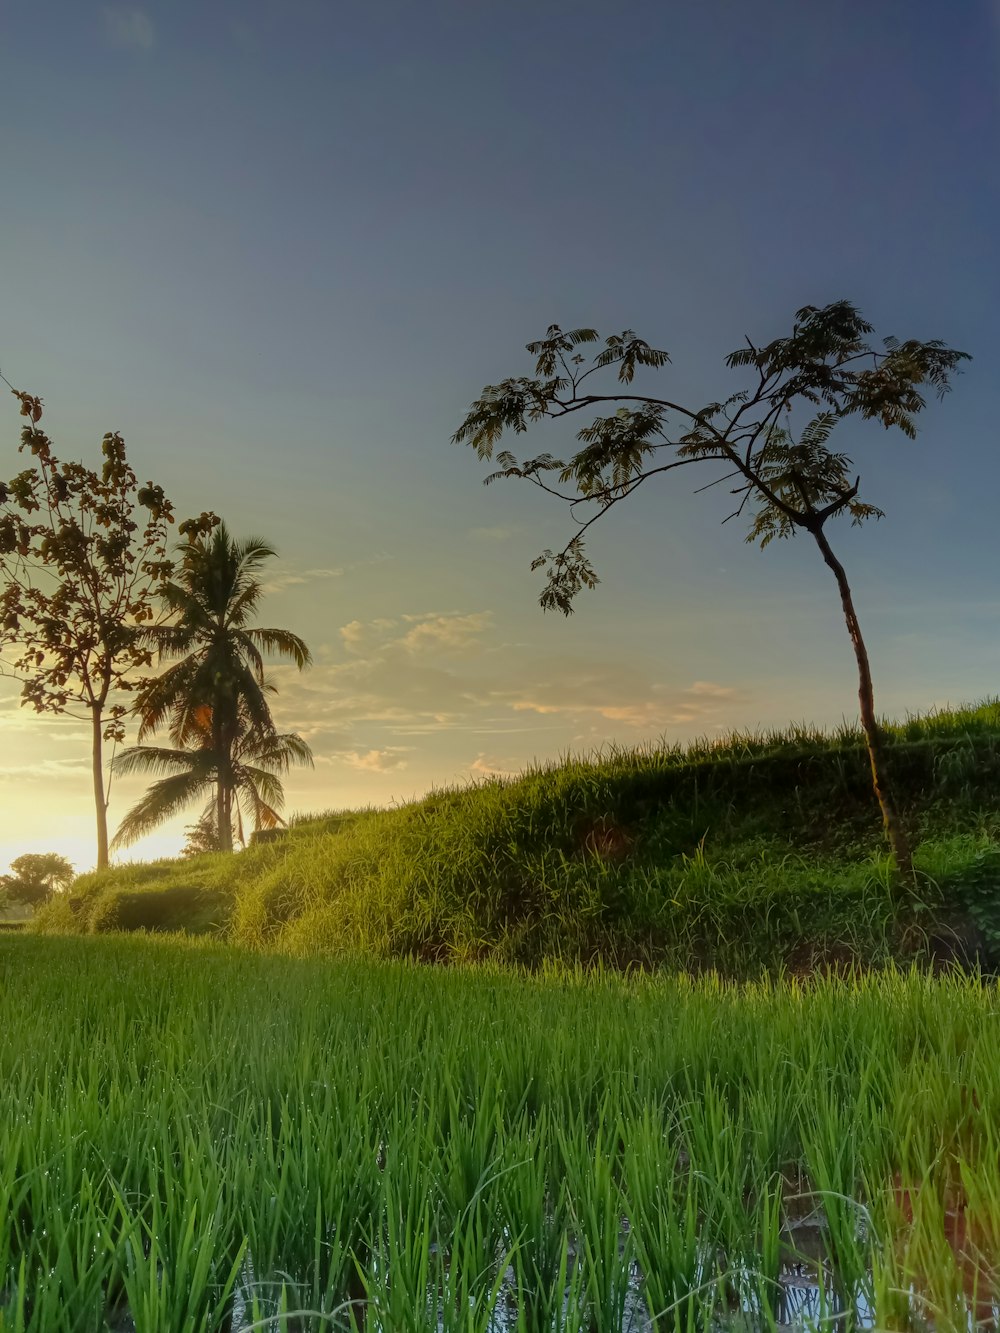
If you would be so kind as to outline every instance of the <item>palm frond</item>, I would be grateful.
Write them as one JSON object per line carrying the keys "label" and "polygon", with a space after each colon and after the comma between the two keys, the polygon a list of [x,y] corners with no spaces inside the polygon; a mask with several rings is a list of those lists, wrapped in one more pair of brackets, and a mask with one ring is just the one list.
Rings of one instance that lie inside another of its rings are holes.
{"label": "palm frond", "polygon": [[236,592],[227,609],[226,618],[228,624],[237,627],[242,627],[256,608],[264,592],[263,584],[258,580],[250,580],[240,590]]}
{"label": "palm frond", "polygon": [[258,536],[250,536],[239,542],[231,542],[233,554],[237,564],[241,570],[256,570],[266,561],[277,557],[278,551],[265,539]]}
{"label": "palm frond", "polygon": [[250,669],[244,667],[238,673],[233,681],[235,698],[239,700],[240,707],[250,728],[259,730],[263,735],[274,732],[274,724],[269,704],[262,683]]}
{"label": "palm frond", "polygon": [[284,789],[279,777],[255,766],[240,764],[235,777],[235,786],[242,792],[253,792],[255,799],[264,799],[277,808],[283,807],[284,801]]}
{"label": "palm frond", "polygon": [[182,809],[202,793],[206,785],[206,781],[194,773],[180,773],[155,782],[140,800],[124,817],[111,844],[112,850],[132,845]]}
{"label": "palm frond", "polygon": [[292,733],[262,735],[251,733],[240,741],[238,749],[241,762],[248,760],[275,772],[288,772],[292,766],[314,766],[313,756],[310,747],[299,735]]}
{"label": "palm frond", "polygon": [[122,750],[115,757],[112,763],[113,772],[120,777],[140,773],[199,773],[204,781],[212,769],[211,763],[206,763],[206,752],[199,750],[188,750],[139,745]]}
{"label": "palm frond", "polygon": [[161,729],[171,712],[177,708],[180,702],[194,693],[196,677],[199,663],[195,656],[184,659],[157,676],[144,683],[137,695],[133,709],[140,722],[138,738],[140,742]]}
{"label": "palm frond", "polygon": [[233,657],[234,668],[237,660],[249,665],[258,685],[262,685],[264,672],[264,659],[254,639],[253,631],[234,629],[232,631],[234,652]]}
{"label": "palm frond", "polygon": [[279,812],[257,795],[254,801],[255,830],[276,828],[280,826],[285,826],[286,822]]}
{"label": "palm frond", "polygon": [[300,670],[311,664],[312,660],[311,651],[302,639],[290,631],[273,628],[254,628],[248,631],[249,636],[264,652],[278,655],[292,660]]}

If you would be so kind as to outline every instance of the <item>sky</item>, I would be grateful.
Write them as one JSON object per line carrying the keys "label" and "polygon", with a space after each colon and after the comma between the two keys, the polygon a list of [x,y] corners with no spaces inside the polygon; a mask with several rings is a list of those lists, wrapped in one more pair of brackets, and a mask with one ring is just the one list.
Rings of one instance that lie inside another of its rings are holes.
{"label": "sky", "polygon": [[[119,5],[76,0],[7,0],[0,51],[0,143],[2,154],[0,368],[13,383],[46,399],[45,424],[62,456],[94,459],[105,430],[121,430],[137,473],[162,483],[180,514],[216,510],[238,536],[261,534],[277,546],[261,620],[301,633],[316,657],[309,672],[277,667],[276,722],[307,737],[317,762],[286,781],[289,813],[402,802],[429,790],[616,742],[634,746],[798,720],[830,725],[857,713],[855,666],[831,575],[802,539],[756,552],[726,517],[725,488],[694,496],[684,471],[602,519],[589,546],[602,580],[570,619],[541,613],[531,557],[569,535],[562,507],[520,482],[482,487],[483,465],[449,438],[483,384],[531,369],[523,346],[552,323],[635,330],[672,354],[659,390],[698,405],[740,387],[722,359],[749,334],[760,341],[785,333],[798,306],[849,298],[886,334],[941,339],[974,355],[950,398],[927,409],[916,443],[867,425],[843,433],[869,498],[887,511],[881,524],[830,532],[854,582],[882,711],[898,714],[1000,693],[995,385],[1000,323],[996,222],[1000,207],[1000,6],[987,0],[827,0],[633,0],[626,6],[580,0],[186,0]],[[0,868],[23,851],[61,851],[82,871],[94,862],[87,730],[79,721],[38,718],[0,681]],[[14,401],[0,415],[0,476],[19,470]],[[134,849],[137,857],[175,852],[195,810]],[[123,781],[112,789],[112,827],[143,786]],[[527,437],[527,452],[567,447],[558,427]]]}

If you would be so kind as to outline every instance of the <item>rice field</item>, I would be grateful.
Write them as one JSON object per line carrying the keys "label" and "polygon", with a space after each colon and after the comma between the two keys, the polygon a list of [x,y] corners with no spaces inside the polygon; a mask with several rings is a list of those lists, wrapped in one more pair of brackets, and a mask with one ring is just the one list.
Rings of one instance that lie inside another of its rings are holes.
{"label": "rice field", "polygon": [[248,955],[216,944],[122,937],[71,939],[1,936],[0,953],[0,1329],[52,1333],[363,1329],[370,1333],[618,1333],[622,1330],[965,1328],[994,1322],[1000,1281],[1000,1040],[997,984],[980,979],[893,973],[736,986],[716,979],[463,969]]}

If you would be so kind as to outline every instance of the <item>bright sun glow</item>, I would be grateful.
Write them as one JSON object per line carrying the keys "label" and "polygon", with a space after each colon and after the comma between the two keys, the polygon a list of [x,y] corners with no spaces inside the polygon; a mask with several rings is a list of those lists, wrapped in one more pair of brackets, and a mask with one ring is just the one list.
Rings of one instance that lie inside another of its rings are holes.
{"label": "bright sun glow", "polygon": [[[94,867],[95,843],[92,817],[84,815],[62,815],[57,819],[50,817],[38,822],[37,829],[31,826],[14,829],[5,825],[0,832],[0,874],[19,855],[41,851],[54,852],[69,860],[77,874],[85,873]],[[132,861],[149,861],[178,855],[184,841],[183,820],[167,826],[114,857],[117,863]]]}

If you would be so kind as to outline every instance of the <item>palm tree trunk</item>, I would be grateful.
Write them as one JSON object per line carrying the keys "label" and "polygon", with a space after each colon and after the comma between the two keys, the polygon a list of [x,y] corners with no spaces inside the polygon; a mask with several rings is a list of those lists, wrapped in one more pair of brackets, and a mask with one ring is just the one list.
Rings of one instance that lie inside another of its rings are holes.
{"label": "palm tree trunk", "polygon": [[833,573],[838,585],[844,614],[854,650],[859,674],[859,698],[861,722],[866,740],[875,795],[881,810],[885,834],[895,858],[900,876],[906,884],[912,886],[914,881],[911,849],[888,777],[883,735],[875,714],[872,677],[866,646],[862,634],[846,572],[829,545],[821,526],[810,529],[826,564]]}
{"label": "palm tree trunk", "polygon": [[109,847],[107,813],[107,796],[105,786],[103,768],[103,716],[101,707],[96,704],[91,706],[92,716],[92,772],[96,814],[97,842],[97,870],[107,869],[109,863]]}
{"label": "palm tree trunk", "polygon": [[217,845],[219,850],[227,851],[231,850],[231,838],[226,838],[227,822],[224,779],[220,775],[217,781],[216,804]]}
{"label": "palm tree trunk", "polygon": [[219,714],[220,710],[216,707],[213,711],[213,742],[216,758],[217,778],[216,799],[217,833],[219,850],[229,852],[233,850],[230,794],[231,780],[231,758],[223,724]]}

